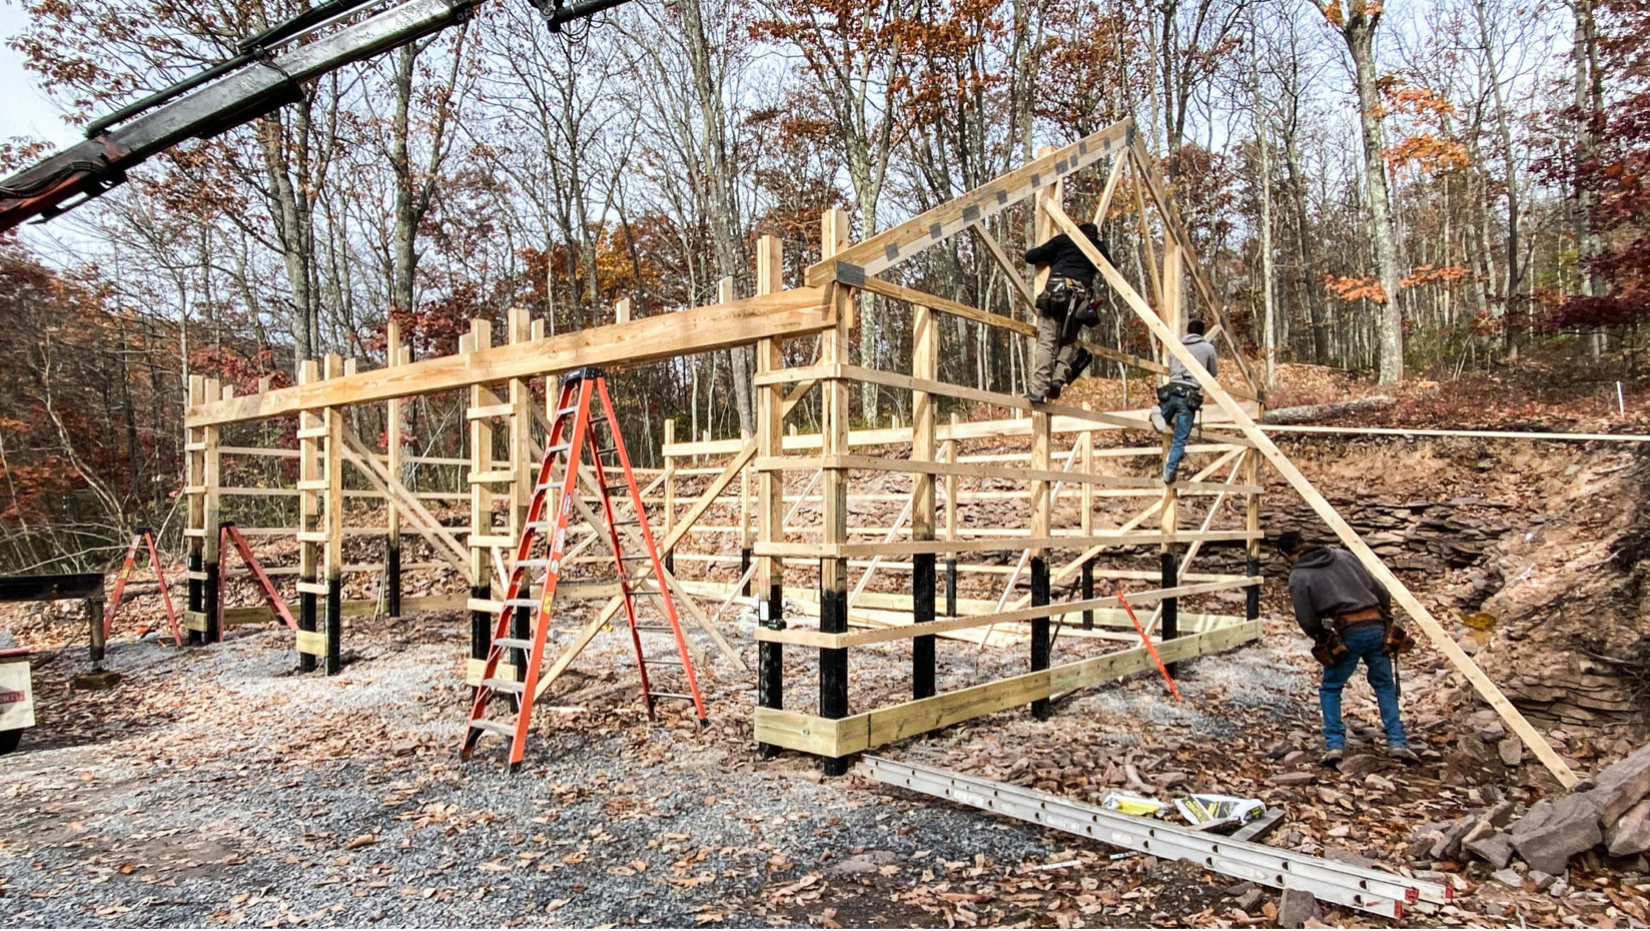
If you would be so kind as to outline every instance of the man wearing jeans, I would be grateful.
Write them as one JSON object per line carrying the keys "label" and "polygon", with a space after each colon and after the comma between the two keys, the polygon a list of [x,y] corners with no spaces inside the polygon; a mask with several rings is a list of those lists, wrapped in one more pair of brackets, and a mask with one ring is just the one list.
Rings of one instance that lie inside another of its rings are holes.
{"label": "man wearing jeans", "polygon": [[[1164,467],[1163,480],[1167,485],[1174,482],[1199,409],[1204,399],[1197,381],[1176,356],[1169,357],[1169,382],[1158,390],[1159,406],[1152,414],[1152,421],[1158,432],[1172,432],[1171,446]],[[1218,375],[1216,347],[1205,339],[1205,324],[1200,320],[1193,320],[1187,324],[1188,333],[1181,341],[1196,361],[1212,376]]]}
{"label": "man wearing jeans", "polygon": [[[1341,710],[1341,692],[1361,662],[1365,665],[1367,679],[1375,693],[1391,758],[1414,764],[1420,760],[1409,747],[1400,717],[1398,693],[1391,658],[1386,652],[1387,619],[1390,613],[1390,594],[1349,551],[1336,547],[1307,545],[1299,532],[1287,531],[1280,536],[1276,545],[1292,566],[1288,587],[1298,626],[1318,647],[1316,654],[1325,665],[1320,693],[1326,751],[1322,759],[1326,765],[1336,765],[1343,758],[1346,736]],[[1344,653],[1335,647],[1336,637],[1344,646]]]}

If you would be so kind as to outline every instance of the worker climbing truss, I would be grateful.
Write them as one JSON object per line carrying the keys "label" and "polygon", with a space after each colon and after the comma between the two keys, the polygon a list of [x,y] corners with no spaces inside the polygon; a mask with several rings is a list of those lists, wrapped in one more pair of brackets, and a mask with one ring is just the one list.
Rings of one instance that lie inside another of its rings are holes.
{"label": "worker climbing truss", "polygon": [[[1153,668],[1145,647],[1053,664],[1054,625],[1071,615],[1132,631],[1116,596],[1093,597],[1093,576],[1152,580],[1160,587],[1126,594],[1131,605],[1155,604],[1156,653],[1169,664],[1259,638],[1260,467],[1268,463],[1299,493],[1562,783],[1575,782],[1567,766],[1256,424],[1266,397],[1237,348],[1225,309],[1200,265],[1159,170],[1126,120],[1039,157],[980,187],[856,244],[850,241],[846,214],[829,210],[822,219],[820,255],[799,288],[783,289],[779,240],[758,241],[753,297],[734,299],[729,285],[716,304],[632,321],[625,301],[609,326],[549,337],[524,311],[511,311],[507,344],[493,346],[489,321],[475,320],[457,355],[408,363],[392,325],[386,367],[365,372],[329,356],[321,379],[310,362],[296,386],[234,398],[216,384],[194,379],[189,416],[192,568],[213,566],[224,428],[275,417],[298,416],[302,629],[316,631],[332,656],[340,634],[344,497],[344,465],[350,463],[389,506],[383,600],[401,608],[401,530],[417,531],[439,559],[462,568],[472,617],[471,685],[482,681],[509,571],[495,552],[519,542],[534,491],[534,429],[543,432],[547,415],[535,408],[531,383],[585,366],[634,364],[742,345],[756,347],[756,432],[741,439],[665,442],[666,469],[641,495],[662,489],[661,580],[675,592],[682,586],[668,557],[686,557],[696,523],[736,486],[745,575],[726,597],[751,584],[759,621],[755,736],[764,746],[816,753],[837,774],[861,751],[995,711],[1026,705],[1043,717],[1057,694]],[[1094,356],[1161,378],[1171,357],[1186,365],[1207,398],[1193,479],[1166,486],[1158,477],[1163,443],[1140,410],[1097,411],[942,381],[943,341],[968,325],[1033,335],[1029,316],[1040,281],[1026,279],[988,225],[1029,202],[1036,238],[1067,232],[1097,267],[1108,291],[1150,336],[1151,356],[1087,341]],[[401,398],[449,390],[469,391],[470,456],[465,461],[470,527],[444,527],[407,484],[398,433]],[[914,256],[961,235],[1010,284],[1017,312],[1003,316],[923,289]],[[911,700],[855,713],[850,708],[850,648],[909,640]],[[938,638],[1029,644],[1029,669],[1021,675],[939,691]],[[896,372],[855,357],[849,335],[862,293],[877,296],[877,308],[908,306],[911,325],[909,367]],[[1116,229],[1138,225],[1131,242],[1112,241],[1112,254],[1137,253],[1145,281],[1136,283],[1090,244],[1069,214],[1065,181],[1078,172],[1105,178],[1091,214]],[[852,476],[908,476],[907,512],[877,542],[865,542],[850,505]],[[1023,526],[962,527],[958,480],[1013,486],[1026,503]],[[985,604],[955,597],[959,558],[981,553],[1019,556],[1000,598]],[[910,424],[887,429],[850,429],[851,396],[866,383],[909,395]],[[1203,370],[1178,341],[1191,311],[1200,312],[1239,370],[1222,383]],[[339,414],[347,405],[390,404],[390,429],[382,453],[349,434]],[[726,457],[680,514],[670,462],[707,454]],[[1248,564],[1240,575],[1191,574],[1190,563],[1207,544],[1242,543]],[[818,695],[800,710],[786,670],[786,649],[817,650]],[[1244,592],[1245,616],[1181,615],[1179,599],[1220,591]],[[1028,437],[1024,465],[963,455],[969,437]],[[1094,435],[1149,436],[1146,446],[1105,450],[1115,463],[1149,463],[1139,474],[1097,467]],[[1009,420],[940,423],[938,401],[947,397],[1013,415]],[[910,595],[868,592],[864,583],[884,560],[910,571]],[[1096,526],[1095,500],[1138,498],[1146,507],[1115,526]],[[1158,551],[1155,571],[1108,569],[1099,558],[1144,547]],[[735,667],[743,662],[689,598],[678,599],[698,628]],[[785,502],[801,488],[817,519],[794,526]],[[804,399],[817,414],[818,433],[786,432]],[[1182,526],[1191,498],[1209,501],[1202,524]],[[1070,580],[1080,588],[1077,599],[1051,605],[1051,589]],[[1241,502],[1239,527],[1216,525],[1224,502]],[[204,573],[191,573],[191,611],[198,611]],[[1075,519],[1055,507],[1062,497],[1081,501]],[[1057,439],[1074,440],[1062,466],[1055,461]],[[494,494],[505,499],[505,525],[495,526]],[[1015,582],[1024,578],[1030,593],[1012,600]],[[806,568],[812,590],[794,587]]]}

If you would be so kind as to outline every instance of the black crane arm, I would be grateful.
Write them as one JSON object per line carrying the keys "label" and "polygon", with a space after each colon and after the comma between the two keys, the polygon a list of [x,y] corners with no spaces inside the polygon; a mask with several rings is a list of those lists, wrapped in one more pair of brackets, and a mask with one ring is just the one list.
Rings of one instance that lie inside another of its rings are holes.
{"label": "black crane arm", "polygon": [[[460,23],[484,0],[407,0],[354,24],[277,54],[277,47],[367,4],[372,0],[330,0],[239,44],[237,56],[90,124],[88,138],[0,181],[0,233],[35,217],[48,220],[123,183],[129,169],[190,138],[210,138],[302,98],[302,83]],[[553,30],[629,0],[529,0]]]}

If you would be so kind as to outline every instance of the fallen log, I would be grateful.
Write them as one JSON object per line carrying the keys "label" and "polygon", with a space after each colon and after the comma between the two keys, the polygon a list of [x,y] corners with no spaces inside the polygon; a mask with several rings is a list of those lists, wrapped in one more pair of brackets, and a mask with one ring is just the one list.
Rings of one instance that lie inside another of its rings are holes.
{"label": "fallen log", "polygon": [[1344,415],[1371,412],[1391,408],[1396,403],[1392,397],[1381,395],[1333,403],[1279,408],[1267,411],[1262,419],[1262,424],[1288,424],[1307,423]]}

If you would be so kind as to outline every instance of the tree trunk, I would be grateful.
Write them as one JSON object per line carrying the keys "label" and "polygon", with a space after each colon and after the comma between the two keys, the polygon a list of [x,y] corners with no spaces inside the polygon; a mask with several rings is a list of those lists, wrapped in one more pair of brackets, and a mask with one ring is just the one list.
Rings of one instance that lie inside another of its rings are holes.
{"label": "tree trunk", "polygon": [[1363,169],[1369,240],[1376,259],[1385,300],[1379,309],[1375,322],[1378,350],[1376,365],[1380,384],[1393,384],[1401,382],[1404,372],[1402,317],[1398,301],[1399,282],[1402,277],[1395,222],[1384,164],[1380,101],[1374,57],[1375,34],[1382,14],[1355,7],[1346,16],[1341,31],[1353,58],[1359,102],[1364,160]]}

